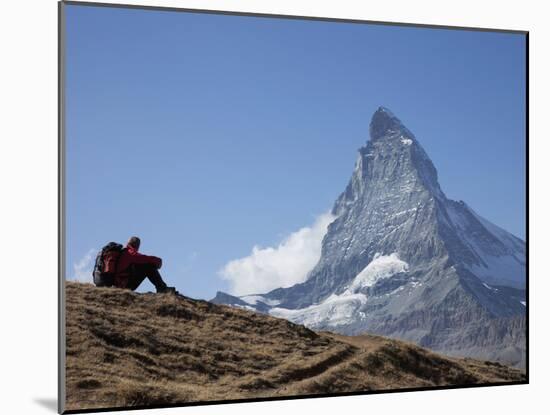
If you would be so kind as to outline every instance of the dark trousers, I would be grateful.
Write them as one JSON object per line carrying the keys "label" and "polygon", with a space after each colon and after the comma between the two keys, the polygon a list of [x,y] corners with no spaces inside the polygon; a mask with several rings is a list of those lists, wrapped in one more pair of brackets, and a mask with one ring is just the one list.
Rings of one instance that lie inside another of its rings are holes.
{"label": "dark trousers", "polygon": [[128,281],[127,288],[132,290],[136,290],[146,277],[154,285],[157,291],[166,288],[166,285],[161,276],[158,270],[154,265],[150,264],[133,264],[130,268],[130,275]]}

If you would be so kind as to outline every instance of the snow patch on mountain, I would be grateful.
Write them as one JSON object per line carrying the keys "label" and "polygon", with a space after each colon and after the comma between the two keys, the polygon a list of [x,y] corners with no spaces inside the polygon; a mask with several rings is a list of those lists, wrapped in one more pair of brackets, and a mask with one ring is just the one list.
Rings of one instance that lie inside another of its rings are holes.
{"label": "snow patch on mountain", "polygon": [[322,302],[300,309],[288,309],[275,307],[269,310],[270,315],[287,319],[296,323],[311,327],[347,325],[366,317],[360,310],[369,300],[366,294],[359,292],[363,289],[375,285],[379,280],[389,278],[394,275],[408,270],[408,263],[399,259],[397,252],[386,256],[377,253],[374,258],[354,279],[347,289],[341,294],[332,294]]}
{"label": "snow patch on mountain", "polygon": [[400,260],[397,253],[393,253],[384,257],[378,253],[376,253],[373,260],[355,277],[349,288],[349,292],[356,292],[363,288],[373,286],[378,280],[391,277],[397,273],[408,271],[408,264],[404,261]]}
{"label": "snow patch on mountain", "polygon": [[247,296],[243,296],[238,298],[251,305],[255,305],[259,302],[263,303],[270,306],[275,306],[281,303],[277,300],[272,300],[260,295],[249,295]]}
{"label": "snow patch on mountain", "polygon": [[303,324],[310,327],[316,327],[322,325],[336,326],[349,324],[357,319],[358,315],[357,310],[366,303],[367,297],[362,294],[352,294],[346,293],[341,295],[333,294],[319,304],[312,305],[302,309],[296,309],[274,308],[269,311],[271,315],[287,319],[298,324]]}
{"label": "snow patch on mountain", "polygon": [[250,311],[256,312],[257,311],[254,307],[245,305],[235,304],[231,304],[232,307],[234,307],[245,310]]}
{"label": "snow patch on mountain", "polygon": [[[461,238],[475,253],[479,263],[467,264],[470,271],[483,281],[490,284],[503,285],[519,288],[525,288],[525,265],[522,260],[525,256],[522,241],[511,234],[488,221],[477,214],[463,202],[452,202],[446,204],[446,211],[450,219],[450,226],[454,227]],[[481,239],[477,235],[473,235],[471,229],[476,229],[476,220],[483,230],[489,233],[497,243],[488,243]]]}
{"label": "snow patch on mountain", "polygon": [[500,291],[499,290],[488,285],[489,284],[483,283],[482,284],[483,286],[489,290],[496,292]]}

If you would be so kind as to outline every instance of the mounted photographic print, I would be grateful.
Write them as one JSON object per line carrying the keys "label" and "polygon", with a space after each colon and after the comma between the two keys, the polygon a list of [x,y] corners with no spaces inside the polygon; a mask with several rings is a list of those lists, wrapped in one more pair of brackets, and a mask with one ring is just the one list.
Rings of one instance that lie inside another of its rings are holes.
{"label": "mounted photographic print", "polygon": [[527,32],[87,3],[60,2],[60,359],[59,412],[171,407],[188,405],[528,383],[527,129]]}

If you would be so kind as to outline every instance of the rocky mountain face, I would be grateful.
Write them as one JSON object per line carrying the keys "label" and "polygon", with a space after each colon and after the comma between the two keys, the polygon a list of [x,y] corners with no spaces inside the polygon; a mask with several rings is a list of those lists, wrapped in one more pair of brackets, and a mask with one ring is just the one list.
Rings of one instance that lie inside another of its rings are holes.
{"label": "rocky mountain face", "polygon": [[337,199],[332,210],[336,218],[329,226],[323,241],[321,258],[305,282],[259,295],[238,297],[220,293],[212,301],[257,310],[317,329],[352,335],[368,332],[411,341],[445,354],[495,360],[521,367],[525,365],[526,324],[525,317],[526,253],[525,242],[476,214],[465,202],[449,200],[440,188],[436,169],[417,139],[388,109],[381,107],[374,113],[370,126],[370,140],[360,149],[352,176],[345,190]]}

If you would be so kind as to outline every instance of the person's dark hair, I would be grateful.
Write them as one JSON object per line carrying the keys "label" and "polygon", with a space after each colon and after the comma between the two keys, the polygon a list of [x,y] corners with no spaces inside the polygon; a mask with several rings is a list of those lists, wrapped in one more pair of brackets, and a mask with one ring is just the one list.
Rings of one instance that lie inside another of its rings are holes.
{"label": "person's dark hair", "polygon": [[140,245],[141,242],[139,237],[135,236],[133,236],[128,240],[127,245],[132,246],[135,250],[139,249]]}

